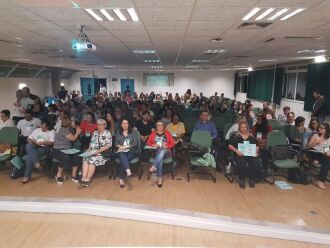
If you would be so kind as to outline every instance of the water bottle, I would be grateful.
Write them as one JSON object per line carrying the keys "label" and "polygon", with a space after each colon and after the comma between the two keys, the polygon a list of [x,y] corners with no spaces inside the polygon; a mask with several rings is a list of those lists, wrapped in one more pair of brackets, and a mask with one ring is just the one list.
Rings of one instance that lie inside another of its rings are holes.
{"label": "water bottle", "polygon": [[228,164],[225,168],[226,174],[230,174],[231,172],[231,163],[230,160]]}

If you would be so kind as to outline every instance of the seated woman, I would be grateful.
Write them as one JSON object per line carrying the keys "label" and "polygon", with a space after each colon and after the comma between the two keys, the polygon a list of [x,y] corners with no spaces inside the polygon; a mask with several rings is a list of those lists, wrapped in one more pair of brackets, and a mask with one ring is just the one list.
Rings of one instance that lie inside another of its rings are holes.
{"label": "seated woman", "polygon": [[236,118],[236,123],[233,124],[229,129],[225,135],[225,140],[227,141],[229,140],[232,133],[237,132],[239,123],[242,121],[246,121],[246,119],[244,115],[239,114]]}
{"label": "seated woman", "polygon": [[253,135],[257,140],[260,152],[260,156],[262,160],[264,170],[267,171],[268,165],[268,157],[269,153],[266,149],[267,138],[267,134],[273,130],[271,126],[269,125],[265,115],[259,114],[257,117],[257,122],[252,128],[252,133]]}
{"label": "seated woman", "polygon": [[183,141],[182,140],[182,139],[185,134],[185,127],[183,122],[180,122],[179,116],[178,115],[174,115],[172,119],[173,119],[172,123],[170,123],[166,126],[166,130],[168,130],[171,134],[174,139],[176,145]]}
{"label": "seated woman", "polygon": [[245,117],[248,124],[248,128],[251,129],[252,129],[253,125],[255,121],[255,115],[253,111],[253,107],[251,103],[247,104],[243,112],[243,114]]}
{"label": "seated woman", "polygon": [[319,121],[317,117],[312,117],[308,126],[307,132],[318,132]]}
{"label": "seated woman", "polygon": [[76,132],[73,134],[71,127],[71,119],[67,117],[62,119],[62,126],[55,135],[55,139],[53,149],[53,158],[59,161],[58,170],[55,179],[58,184],[63,184],[64,180],[64,168],[68,168],[72,166],[72,172],[71,176],[73,181],[77,183],[79,182],[77,173],[79,160],[80,160],[78,154],[66,154],[60,150],[66,150],[72,148],[72,143],[76,141],[79,137],[81,131],[80,127],[76,127]]}
{"label": "seated woman", "polygon": [[295,124],[295,116],[294,112],[290,112],[287,116],[287,124],[290,125],[294,126]]}
{"label": "seated woman", "polygon": [[328,123],[323,123],[321,124],[320,124],[318,129],[318,133],[313,135],[310,140],[307,146],[307,148],[313,150],[313,152],[310,152],[310,157],[314,160],[318,160],[321,164],[321,168],[317,183],[316,181],[316,184],[319,188],[325,190],[326,188],[325,182],[327,177],[330,166],[330,153],[329,149],[330,145],[330,128]]}
{"label": "seated woman", "polygon": [[116,131],[115,128],[115,123],[113,118],[110,112],[107,112],[106,114],[106,118],[105,118],[107,125],[106,129],[110,131],[112,135],[113,136],[114,136]]}
{"label": "seated woman", "polygon": [[119,174],[120,182],[120,186],[121,188],[125,187],[125,182],[124,180],[126,176],[130,176],[131,175],[131,171],[129,166],[129,162],[133,159],[137,157],[139,152],[138,149],[138,138],[136,134],[136,132],[132,131],[132,129],[129,123],[126,119],[123,119],[119,131],[116,136],[115,145],[117,149],[117,156],[120,161]]}
{"label": "seated woman", "polygon": [[85,116],[83,121],[81,122],[80,126],[82,138],[81,141],[81,148],[83,151],[87,149],[89,147],[90,139],[91,141],[91,136],[98,126],[97,126],[95,117],[94,113],[88,112]]}
{"label": "seated woman", "polygon": [[300,145],[302,142],[305,131],[306,133],[306,129],[304,126],[305,122],[305,118],[301,116],[298,116],[295,120],[295,125],[290,127],[288,137],[291,144],[296,144]]}
{"label": "seated woman", "polygon": [[[234,161],[236,162],[238,171],[239,179],[239,184],[241,188],[245,188],[245,177],[248,176],[249,178],[249,185],[251,188],[255,187],[255,180],[259,173],[258,166],[258,158],[250,156],[244,156],[242,152],[238,150],[238,144],[249,142],[249,144],[257,144],[257,139],[252,136],[248,131],[248,125],[246,121],[239,122],[238,133],[230,138],[228,149],[229,148],[234,154]],[[256,146],[256,151],[257,157],[259,152],[259,148],[260,147]]]}
{"label": "seated woman", "polygon": [[174,139],[173,138],[168,130],[165,130],[164,123],[161,121],[157,121],[156,126],[156,130],[153,131],[149,137],[146,143],[149,146],[155,147],[156,148],[155,152],[154,165],[148,170],[152,173],[155,172],[157,173],[158,181],[157,183],[158,187],[162,187],[162,181],[163,163],[163,159],[167,157],[171,156],[171,150],[175,145]]}
{"label": "seated woman", "polygon": [[26,155],[26,161],[25,165],[26,165],[24,176],[22,182],[23,184],[27,183],[31,180],[31,176],[33,167],[40,168],[40,164],[39,157],[42,156],[47,155],[49,151],[49,147],[53,146],[55,133],[54,130],[50,130],[50,122],[47,120],[43,120],[41,123],[41,127],[36,129],[29,135],[27,140],[28,144],[25,147]]}
{"label": "seated woman", "polygon": [[79,183],[84,187],[88,187],[91,180],[95,172],[95,167],[100,166],[105,164],[107,160],[107,157],[110,157],[110,149],[112,145],[112,137],[110,131],[106,130],[106,121],[100,118],[97,122],[97,130],[93,134],[90,142],[89,149],[85,152],[88,152],[93,155],[88,157],[84,158],[83,162],[82,173],[82,179]]}

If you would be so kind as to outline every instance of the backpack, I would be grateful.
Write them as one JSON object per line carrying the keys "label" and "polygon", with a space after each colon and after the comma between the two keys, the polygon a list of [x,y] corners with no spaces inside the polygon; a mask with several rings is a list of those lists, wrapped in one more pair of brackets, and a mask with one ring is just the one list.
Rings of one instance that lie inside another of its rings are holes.
{"label": "backpack", "polygon": [[12,179],[17,179],[24,176],[25,168],[25,166],[23,166],[18,169],[17,167],[13,166],[12,165],[9,171],[9,175],[11,178]]}

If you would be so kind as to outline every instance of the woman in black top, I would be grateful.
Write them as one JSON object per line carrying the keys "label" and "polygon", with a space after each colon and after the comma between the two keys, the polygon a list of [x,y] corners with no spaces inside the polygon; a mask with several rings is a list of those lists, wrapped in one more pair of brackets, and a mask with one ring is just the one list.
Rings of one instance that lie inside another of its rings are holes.
{"label": "woman in black top", "polygon": [[[252,189],[255,185],[255,179],[258,174],[258,167],[259,161],[257,157],[250,156],[244,156],[243,153],[238,150],[238,144],[248,142],[251,144],[257,144],[257,140],[248,132],[248,125],[246,121],[239,122],[238,133],[232,136],[229,141],[229,148],[234,154],[234,160],[237,165],[239,177],[239,183],[241,188],[245,188],[245,177],[248,176],[249,178],[249,185]],[[257,156],[259,152],[259,148],[257,145],[256,151]]]}
{"label": "woman in black top", "polygon": [[136,132],[132,132],[132,130],[129,123],[126,119],[122,119],[121,126],[118,133],[117,132],[115,143],[117,151],[117,156],[120,161],[119,174],[120,182],[120,186],[122,189],[125,185],[125,181],[124,180],[126,176],[131,176],[131,171],[129,166],[129,162],[138,156],[138,138]]}

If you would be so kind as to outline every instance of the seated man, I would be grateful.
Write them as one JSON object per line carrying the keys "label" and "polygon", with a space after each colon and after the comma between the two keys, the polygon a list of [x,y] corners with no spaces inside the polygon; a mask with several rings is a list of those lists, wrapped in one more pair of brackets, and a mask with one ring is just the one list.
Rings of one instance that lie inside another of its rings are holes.
{"label": "seated man", "polygon": [[15,124],[13,120],[11,119],[10,118],[10,111],[6,109],[7,110],[2,110],[1,113],[1,117],[0,130],[5,127],[15,127]]}
{"label": "seated man", "polygon": [[209,114],[208,110],[202,110],[201,114],[200,112],[200,117],[199,121],[195,124],[194,131],[198,130],[202,130],[207,131],[211,134],[212,140],[216,139],[218,136],[217,130],[214,123],[213,122],[209,120]]}
{"label": "seated man", "polygon": [[[140,137],[142,142],[141,144],[142,148],[146,145],[145,144],[151,133],[154,129],[155,125],[150,119],[150,113],[147,109],[142,112],[142,116],[141,120],[137,121],[135,124],[135,126],[140,133]],[[142,150],[142,160],[144,161],[147,159],[148,151]]]}
{"label": "seated man", "polygon": [[214,122],[210,121],[209,119],[210,115],[208,111],[209,110],[202,110],[200,114],[200,118],[195,125],[194,130],[194,131],[199,130],[207,131],[211,134],[212,140],[212,145],[213,149],[216,151],[216,155],[215,157],[217,162],[220,158],[224,158],[223,147],[222,149],[221,141],[218,140],[218,133],[215,125]]}
{"label": "seated man", "polygon": [[24,119],[19,121],[17,125],[18,130],[19,130],[21,135],[26,138],[37,128],[40,127],[41,124],[41,120],[32,116],[32,111],[30,110],[26,110]]}

